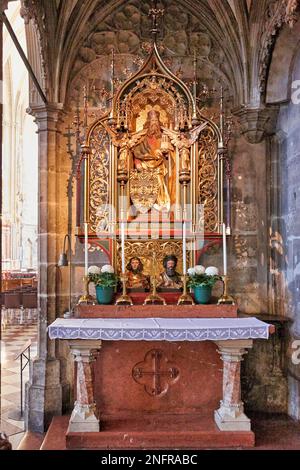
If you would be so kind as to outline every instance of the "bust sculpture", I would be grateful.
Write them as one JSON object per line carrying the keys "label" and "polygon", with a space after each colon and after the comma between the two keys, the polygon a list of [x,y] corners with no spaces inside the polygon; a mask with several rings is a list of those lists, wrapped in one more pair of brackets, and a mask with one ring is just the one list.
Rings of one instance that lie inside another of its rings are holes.
{"label": "bust sculpture", "polygon": [[126,276],[127,276],[126,287],[129,289],[142,289],[144,290],[149,289],[150,285],[149,286],[149,281],[147,276],[143,274],[143,265],[139,257],[132,257],[127,265],[127,269]]}
{"label": "bust sculpture", "polygon": [[176,271],[177,261],[177,257],[172,254],[164,257],[163,264],[165,270],[161,273],[159,277],[158,288],[161,289],[181,289],[182,287],[181,275]]}

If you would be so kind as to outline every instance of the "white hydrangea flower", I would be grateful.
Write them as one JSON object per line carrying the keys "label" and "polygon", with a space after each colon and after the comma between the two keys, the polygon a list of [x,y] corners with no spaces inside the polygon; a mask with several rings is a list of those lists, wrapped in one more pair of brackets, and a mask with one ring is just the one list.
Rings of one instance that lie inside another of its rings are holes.
{"label": "white hydrangea flower", "polygon": [[196,274],[204,274],[205,272],[205,267],[201,265],[196,265],[194,269],[195,269]]}
{"label": "white hydrangea flower", "polygon": [[215,266],[211,266],[206,268],[205,273],[209,276],[214,276],[219,274],[219,272],[218,268],[214,267]]}
{"label": "white hydrangea flower", "polygon": [[187,270],[189,276],[193,276],[197,273],[196,272],[195,268],[192,267]]}
{"label": "white hydrangea flower", "polygon": [[103,265],[101,269],[101,273],[108,273],[113,274],[114,272],[114,267],[110,265]]}
{"label": "white hydrangea flower", "polygon": [[100,271],[100,267],[93,265],[94,266],[90,266],[88,269],[88,274],[100,274],[101,270]]}

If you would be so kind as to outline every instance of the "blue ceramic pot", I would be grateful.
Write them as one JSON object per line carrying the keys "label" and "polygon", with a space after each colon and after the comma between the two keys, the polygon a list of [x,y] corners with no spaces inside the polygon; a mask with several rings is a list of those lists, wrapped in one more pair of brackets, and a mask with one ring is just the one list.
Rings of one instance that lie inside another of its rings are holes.
{"label": "blue ceramic pot", "polygon": [[198,304],[206,304],[210,301],[212,290],[213,289],[209,286],[197,286],[193,288],[195,301]]}
{"label": "blue ceramic pot", "polygon": [[111,304],[113,299],[114,293],[114,288],[112,287],[108,287],[96,286],[96,295],[98,304]]}

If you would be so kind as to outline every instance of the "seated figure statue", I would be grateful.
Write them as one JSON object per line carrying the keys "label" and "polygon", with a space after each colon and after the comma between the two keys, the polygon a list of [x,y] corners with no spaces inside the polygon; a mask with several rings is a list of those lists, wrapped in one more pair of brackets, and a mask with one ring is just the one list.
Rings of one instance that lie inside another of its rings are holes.
{"label": "seated figure statue", "polygon": [[161,290],[168,289],[181,289],[182,287],[181,275],[176,271],[177,261],[177,257],[174,255],[168,255],[164,257],[163,264],[165,271],[160,274],[158,283],[157,287]]}
{"label": "seated figure statue", "polygon": [[150,287],[148,277],[143,274],[143,265],[139,257],[132,257],[127,265],[127,269],[126,276],[127,276],[126,287],[129,289],[147,290]]}

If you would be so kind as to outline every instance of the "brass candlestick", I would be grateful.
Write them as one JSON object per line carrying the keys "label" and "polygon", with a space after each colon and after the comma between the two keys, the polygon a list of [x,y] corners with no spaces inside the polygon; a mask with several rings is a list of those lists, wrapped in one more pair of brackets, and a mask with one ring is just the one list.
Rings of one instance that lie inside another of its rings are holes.
{"label": "brass candlestick", "polygon": [[[118,170],[118,174],[117,179],[120,184],[121,206],[121,224],[125,224],[124,223],[125,215],[124,202],[123,202],[125,194],[125,185],[128,180],[128,173],[124,170]],[[127,293],[126,282],[127,278],[124,271],[121,276],[122,286],[122,293],[116,301],[115,305],[133,305],[133,302],[131,298]],[[122,261],[122,271],[125,270],[125,252],[124,239],[125,235],[124,230],[124,226],[122,225],[121,230],[123,234],[121,237]],[[124,260],[124,267],[123,264],[123,258]]]}
{"label": "brass candlestick", "polygon": [[78,305],[81,304],[91,305],[95,305],[96,303],[96,299],[92,296],[89,293],[89,276],[84,276],[83,280],[84,282],[84,291],[85,293],[80,297],[78,301]]}
{"label": "brass candlestick", "polygon": [[185,275],[183,275],[181,279],[182,279],[183,283],[183,292],[181,296],[179,297],[177,305],[195,305],[193,298],[187,293],[187,276]]}
{"label": "brass candlestick", "polygon": [[152,293],[148,295],[144,301],[144,305],[151,304],[159,304],[166,305],[166,303],[165,299],[157,294],[157,281],[156,277],[157,271],[157,266],[155,254],[155,251],[153,251],[152,256],[152,273],[153,273],[151,277]]}
{"label": "brass candlestick", "polygon": [[124,273],[121,277],[122,285],[122,293],[118,299],[117,299],[115,304],[118,305],[133,305],[133,302],[131,298],[127,293],[126,282],[127,278],[125,274]]}
{"label": "brass candlestick", "polygon": [[[187,216],[186,212],[187,198],[187,186],[190,181],[190,169],[181,169],[179,177],[179,180],[182,185],[183,189],[183,250],[184,272],[186,269],[186,227],[185,227]],[[194,301],[192,297],[187,293],[187,277],[186,273],[182,276],[183,286],[183,291],[182,295],[178,299],[177,305],[194,305]]]}
{"label": "brass candlestick", "polygon": [[224,288],[223,295],[219,298],[218,303],[218,305],[222,304],[227,305],[225,304],[231,305],[235,305],[236,302],[235,301],[233,297],[228,294],[228,284],[229,279],[227,275],[223,275],[222,278],[224,286]]}
{"label": "brass candlestick", "polygon": [[155,275],[154,274],[151,278],[152,289],[152,293],[148,295],[144,301],[144,305],[151,304],[159,304],[166,305],[166,303],[165,299],[157,294],[157,289],[156,291],[157,284],[157,280]]}

